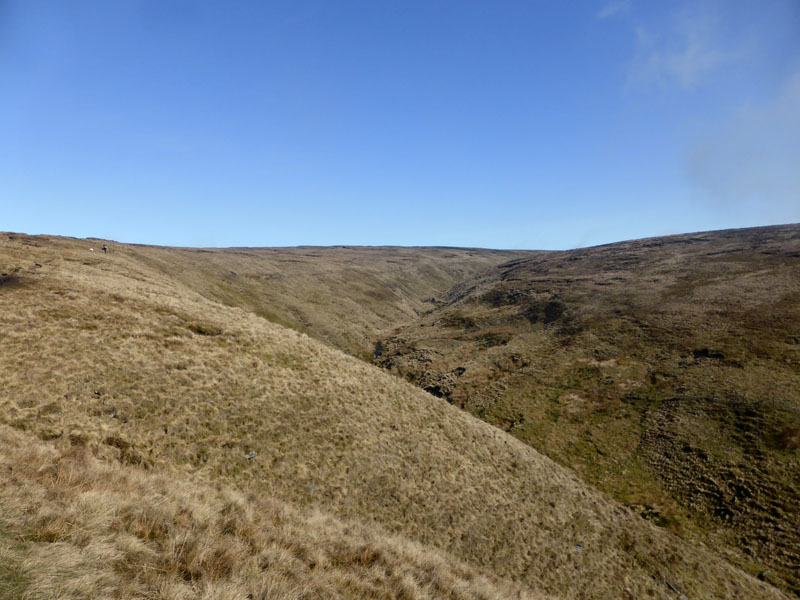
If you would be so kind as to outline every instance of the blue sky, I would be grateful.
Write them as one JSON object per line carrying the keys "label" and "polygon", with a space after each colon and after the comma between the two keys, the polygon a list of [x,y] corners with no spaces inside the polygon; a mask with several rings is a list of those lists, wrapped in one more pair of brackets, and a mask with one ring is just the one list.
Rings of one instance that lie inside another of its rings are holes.
{"label": "blue sky", "polygon": [[197,246],[259,246],[353,244],[439,245],[560,249],[663,234],[800,221],[800,3],[796,0],[597,1],[313,1],[209,2],[174,0],[66,1],[0,0],[0,230],[105,238],[128,242]]}

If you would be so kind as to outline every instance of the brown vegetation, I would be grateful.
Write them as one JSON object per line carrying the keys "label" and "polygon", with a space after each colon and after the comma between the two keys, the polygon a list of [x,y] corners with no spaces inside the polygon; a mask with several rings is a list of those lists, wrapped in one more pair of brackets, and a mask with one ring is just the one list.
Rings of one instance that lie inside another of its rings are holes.
{"label": "brown vegetation", "polygon": [[689,539],[698,538],[740,566],[800,595],[800,462],[796,433],[800,424],[800,226],[785,226],[656,238],[517,259],[449,291],[438,309],[386,341],[380,364],[508,432],[556,460],[655,523]]}
{"label": "brown vegetation", "polygon": [[[141,478],[141,497],[160,498],[167,480],[186,480],[185,494],[200,494],[212,488],[236,489],[241,498],[267,498],[266,502],[291,502],[295,510],[317,510],[392,533],[450,554],[472,566],[562,598],[688,597],[693,598],[780,598],[780,592],[733,567],[710,551],[682,540],[592,490],[571,473],[518,440],[395,377],[296,332],[267,321],[245,307],[227,305],[202,292],[214,279],[187,285],[167,269],[142,258],[139,248],[113,247],[109,255],[90,254],[86,241],[35,237],[31,243],[7,237],[0,244],[1,261],[19,270],[20,285],[0,290],[0,328],[4,344],[0,360],[0,421],[23,434],[58,446],[68,474],[74,457],[86,457],[94,470],[110,473],[111,465]],[[198,510],[198,527],[209,534],[202,544],[168,551],[167,574],[185,581],[191,593],[202,592],[207,572],[226,585],[252,585],[280,573],[256,571],[242,584],[235,564],[252,564],[261,549],[245,556],[236,544],[249,545],[202,512],[219,510],[224,494]],[[25,561],[57,552],[61,545],[80,539],[71,524],[21,510],[2,534],[9,579],[34,590]],[[193,532],[183,530],[181,504],[175,498],[175,508],[153,522],[115,513],[104,522],[137,539],[152,536],[173,547]],[[115,569],[97,575],[90,563],[69,563],[71,572],[119,585]],[[58,497],[67,473],[51,481],[27,478],[43,497]],[[343,562],[370,569],[377,556],[368,548]],[[42,586],[57,585],[64,572],[42,571]],[[307,543],[308,553],[331,556]],[[364,572],[357,569],[348,576],[362,580]],[[20,460],[16,453],[7,460],[11,468]],[[155,479],[144,478],[144,470],[155,471]],[[236,560],[226,553],[230,540]],[[424,591],[430,580],[418,579]],[[67,486],[65,503],[74,491]],[[358,537],[349,547],[361,548]]]}
{"label": "brown vegetation", "polygon": [[63,450],[0,425],[0,596],[3,600],[132,598],[245,600],[340,598],[344,599],[421,598],[475,599],[542,598],[441,553],[381,532],[378,528],[335,519],[318,511],[299,512],[287,504],[227,487],[203,485],[178,477],[97,461],[86,447],[62,444]]}
{"label": "brown vegetation", "polygon": [[324,247],[212,249],[168,248],[148,246],[125,246],[118,249],[140,262],[212,300],[245,309],[270,321],[298,330],[347,352],[364,358],[371,357],[375,339],[396,327],[415,319],[431,305],[426,301],[439,295],[460,281],[474,277],[488,268],[517,257],[530,255],[530,252],[456,248],[350,247]]}

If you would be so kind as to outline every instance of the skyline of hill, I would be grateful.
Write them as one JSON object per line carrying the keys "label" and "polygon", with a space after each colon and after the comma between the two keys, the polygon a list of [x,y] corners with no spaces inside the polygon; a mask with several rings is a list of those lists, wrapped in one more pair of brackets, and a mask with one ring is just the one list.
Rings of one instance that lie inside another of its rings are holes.
{"label": "skyline of hill", "polygon": [[727,548],[740,566],[780,575],[795,592],[800,594],[798,519],[800,515],[800,294],[800,227],[793,225],[654,238],[516,259],[451,289],[428,314],[383,341],[383,357],[376,362],[450,402],[515,435],[654,522],[690,538],[698,535],[710,545]]}
{"label": "skyline of hill", "polygon": [[[356,353],[405,319],[427,318],[457,281],[480,279],[509,257],[493,251],[441,249],[317,249],[301,259],[297,251],[265,258],[280,251],[196,251],[114,244],[108,254],[89,251],[95,241],[4,233],[0,242],[3,278],[0,285],[2,424],[17,431],[7,437],[23,445],[26,436],[62,453],[85,452],[104,464],[176,476],[190,486],[223,486],[290,504],[295,511],[318,510],[427,545],[501,578],[559,598],[674,596],[727,598],[784,597],[776,588],[729,564],[722,555],[660,527],[594,489],[526,443],[409,383],[342,351]],[[75,530],[67,528],[65,536],[36,543],[74,543]],[[516,253],[511,260],[543,260],[538,253]],[[386,276],[383,268],[399,255],[406,259]],[[195,590],[207,583],[200,572],[188,586]],[[13,532],[28,518],[23,514],[5,528]],[[259,296],[277,280],[271,291],[281,302]],[[285,327],[281,322],[309,329],[309,336]]]}

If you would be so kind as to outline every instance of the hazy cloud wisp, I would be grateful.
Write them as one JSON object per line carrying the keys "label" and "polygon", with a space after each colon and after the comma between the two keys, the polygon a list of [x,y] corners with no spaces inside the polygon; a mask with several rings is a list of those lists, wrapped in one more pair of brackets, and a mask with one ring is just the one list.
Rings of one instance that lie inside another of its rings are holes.
{"label": "hazy cloud wisp", "polygon": [[691,88],[700,83],[703,78],[725,63],[731,62],[743,56],[743,51],[726,47],[718,41],[715,33],[716,19],[711,14],[685,13],[678,17],[673,26],[659,34],[640,26],[636,30],[638,50],[629,70],[629,83],[660,83],[677,82],[682,88]]}
{"label": "hazy cloud wisp", "polygon": [[631,5],[631,0],[617,0],[619,1],[612,2],[604,6],[597,14],[597,18],[602,19],[607,19],[612,17],[629,9]]}
{"label": "hazy cloud wisp", "polygon": [[698,138],[689,152],[686,167],[687,178],[719,206],[733,207],[755,204],[770,218],[786,221],[800,220],[800,70],[788,78],[778,95],[770,101],[760,106],[748,106],[737,111],[719,125]]}

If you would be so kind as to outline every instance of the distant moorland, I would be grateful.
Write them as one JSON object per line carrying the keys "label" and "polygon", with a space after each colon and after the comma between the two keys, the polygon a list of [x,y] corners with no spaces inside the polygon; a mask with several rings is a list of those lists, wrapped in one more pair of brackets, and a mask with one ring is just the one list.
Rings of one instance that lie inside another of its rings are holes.
{"label": "distant moorland", "polygon": [[49,236],[0,234],[0,565],[0,599],[11,598],[779,598],[800,594],[798,536],[800,453],[800,226],[788,226],[651,239],[567,252],[531,252],[441,248],[326,248],[198,249],[153,247]]}

